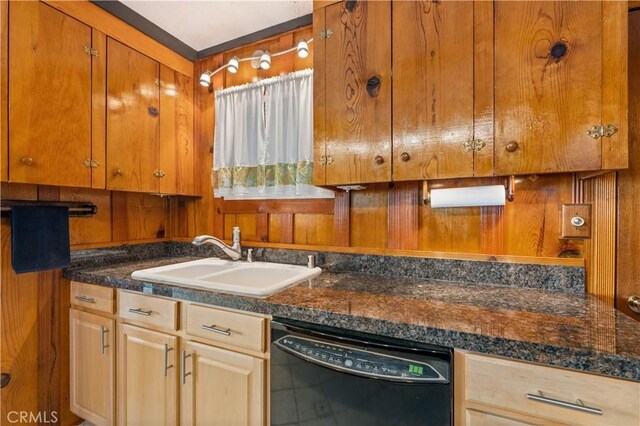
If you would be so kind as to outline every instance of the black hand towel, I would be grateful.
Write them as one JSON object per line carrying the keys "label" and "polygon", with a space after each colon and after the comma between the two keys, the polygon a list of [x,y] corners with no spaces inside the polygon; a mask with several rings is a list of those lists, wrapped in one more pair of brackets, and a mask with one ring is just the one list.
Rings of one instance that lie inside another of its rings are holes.
{"label": "black hand towel", "polygon": [[16,273],[23,273],[68,267],[70,263],[70,255],[68,207],[25,205],[12,207],[11,220],[12,254],[12,266]]}

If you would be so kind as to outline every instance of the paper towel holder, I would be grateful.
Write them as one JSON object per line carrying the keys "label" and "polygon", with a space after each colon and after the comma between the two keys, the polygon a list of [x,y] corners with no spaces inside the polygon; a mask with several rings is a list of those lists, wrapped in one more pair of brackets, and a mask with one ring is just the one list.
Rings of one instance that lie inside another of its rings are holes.
{"label": "paper towel holder", "polygon": [[[515,192],[515,176],[511,175],[506,177],[504,183],[506,195],[506,200],[510,202],[514,202]],[[430,192],[427,180],[423,181],[422,196],[422,201],[424,205],[430,204]]]}

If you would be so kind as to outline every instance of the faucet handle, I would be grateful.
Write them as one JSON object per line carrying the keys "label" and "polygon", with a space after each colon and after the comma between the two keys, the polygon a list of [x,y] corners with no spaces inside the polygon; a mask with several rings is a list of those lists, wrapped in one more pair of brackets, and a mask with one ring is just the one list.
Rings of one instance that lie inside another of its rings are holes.
{"label": "faucet handle", "polygon": [[247,251],[247,262],[252,263],[253,261],[253,249],[250,249],[250,247]]}
{"label": "faucet handle", "polygon": [[232,238],[233,244],[240,243],[240,235],[241,235],[240,231],[240,227],[236,226],[234,228],[233,226]]}

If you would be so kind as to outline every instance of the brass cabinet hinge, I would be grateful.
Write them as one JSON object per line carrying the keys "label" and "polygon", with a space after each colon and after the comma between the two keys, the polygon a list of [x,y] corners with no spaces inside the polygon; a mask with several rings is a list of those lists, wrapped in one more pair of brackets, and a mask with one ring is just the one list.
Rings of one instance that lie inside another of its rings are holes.
{"label": "brass cabinet hinge", "polygon": [[93,168],[98,168],[100,165],[100,163],[94,160],[91,160],[90,163],[90,167]]}
{"label": "brass cabinet hinge", "polygon": [[324,165],[323,166],[332,164],[334,162],[334,158],[330,155],[328,156],[321,156],[319,160],[320,165]]}
{"label": "brass cabinet hinge", "polygon": [[330,38],[334,33],[332,30],[327,28],[320,31],[319,35],[319,39],[321,40]]}
{"label": "brass cabinet hinge", "polygon": [[477,140],[471,139],[466,141],[462,144],[465,151],[470,152],[476,152],[482,150],[486,145],[487,144],[483,141],[481,140]]}
{"label": "brass cabinet hinge", "polygon": [[98,168],[100,165],[100,163],[94,160],[91,160],[87,159],[83,161],[83,166],[86,168]]}
{"label": "brass cabinet hinge", "polygon": [[616,133],[619,129],[615,125],[611,124],[604,125],[595,125],[587,131],[587,135],[595,139],[598,139],[602,137],[610,137]]}
{"label": "brass cabinet hinge", "polygon": [[85,159],[82,163],[85,168],[91,168],[91,160]]}
{"label": "brass cabinet hinge", "polygon": [[165,176],[165,172],[161,170],[155,170],[153,173],[155,177],[161,178]]}
{"label": "brass cabinet hinge", "polygon": [[84,46],[84,52],[90,55],[95,57],[99,56],[99,54],[98,50],[88,46]]}

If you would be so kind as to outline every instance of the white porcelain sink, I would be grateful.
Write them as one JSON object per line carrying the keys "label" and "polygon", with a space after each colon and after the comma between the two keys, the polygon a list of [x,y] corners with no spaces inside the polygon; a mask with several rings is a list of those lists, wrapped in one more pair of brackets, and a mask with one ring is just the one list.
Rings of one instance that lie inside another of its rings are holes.
{"label": "white porcelain sink", "polygon": [[214,258],[208,258],[199,260],[135,271],[131,274],[133,279],[209,289],[224,292],[260,297],[268,297],[290,286],[297,284],[320,274],[321,268],[309,268],[301,266],[262,262],[253,262],[231,261]]}

